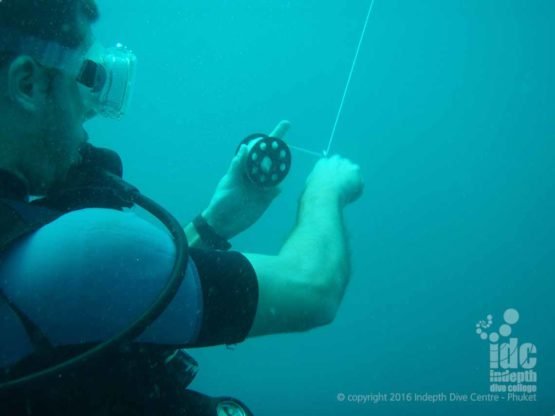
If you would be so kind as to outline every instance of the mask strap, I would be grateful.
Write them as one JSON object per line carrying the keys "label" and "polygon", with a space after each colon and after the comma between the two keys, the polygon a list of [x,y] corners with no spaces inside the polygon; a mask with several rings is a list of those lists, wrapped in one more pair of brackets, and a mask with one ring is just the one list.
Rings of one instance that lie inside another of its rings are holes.
{"label": "mask strap", "polygon": [[37,60],[41,65],[61,70],[75,76],[78,74],[83,61],[83,52],[79,49],[73,49],[53,41],[49,41],[33,36],[23,34],[16,30],[0,27],[0,52],[7,52],[28,55]]}

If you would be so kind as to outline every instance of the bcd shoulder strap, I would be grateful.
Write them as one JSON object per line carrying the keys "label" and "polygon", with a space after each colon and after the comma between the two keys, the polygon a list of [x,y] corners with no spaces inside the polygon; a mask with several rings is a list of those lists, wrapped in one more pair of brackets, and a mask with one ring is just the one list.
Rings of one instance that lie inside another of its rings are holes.
{"label": "bcd shoulder strap", "polygon": [[6,249],[7,247],[20,238],[36,230],[60,217],[64,213],[43,207],[35,206],[13,200],[5,199],[0,199],[0,253]]}
{"label": "bcd shoulder strap", "polygon": [[[0,253],[6,249],[13,243],[24,236],[57,219],[63,213],[45,208],[32,206],[14,200],[0,199]],[[0,288],[0,302],[4,302],[14,313],[18,318],[23,326],[36,353],[42,355],[46,354],[54,348],[42,331],[5,295]]]}
{"label": "bcd shoulder strap", "polygon": [[53,350],[54,348],[46,336],[35,323],[34,323],[12,302],[6,297],[2,290],[0,290],[0,302],[4,302],[13,311],[20,321],[24,328],[34,349],[36,354],[43,355],[47,354]]}

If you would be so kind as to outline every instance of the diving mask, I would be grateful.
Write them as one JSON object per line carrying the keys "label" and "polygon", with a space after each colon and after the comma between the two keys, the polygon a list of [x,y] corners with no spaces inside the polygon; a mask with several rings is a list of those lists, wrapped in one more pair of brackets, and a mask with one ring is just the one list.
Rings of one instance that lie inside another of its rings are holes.
{"label": "diving mask", "polygon": [[136,62],[136,55],[120,43],[111,48],[103,48],[97,41],[88,47],[73,49],[58,43],[22,34],[14,30],[0,28],[0,52],[5,52],[29,55],[39,63],[44,66],[57,69],[74,78],[79,84],[84,104],[88,109],[106,117],[119,118],[125,113],[134,81]]}
{"label": "diving mask", "polygon": [[134,80],[136,61],[134,53],[121,44],[105,49],[97,43],[91,48],[83,61],[78,74],[76,78],[80,85],[85,105],[92,110],[104,116],[118,118],[124,114],[128,104]]}

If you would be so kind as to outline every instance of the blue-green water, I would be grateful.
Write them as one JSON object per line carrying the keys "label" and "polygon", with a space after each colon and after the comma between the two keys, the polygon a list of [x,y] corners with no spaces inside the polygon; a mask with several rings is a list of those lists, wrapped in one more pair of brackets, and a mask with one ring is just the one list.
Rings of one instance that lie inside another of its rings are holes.
{"label": "blue-green water", "polygon": [[[202,368],[192,387],[213,395],[236,395],[260,415],[551,415],[555,413],[555,309],[553,305],[555,286],[555,79],[555,3],[551,0],[513,1],[458,0],[444,1],[376,0],[332,150],[360,163],[367,183],[363,198],[345,212],[353,254],[353,278],[338,317],[332,325],[309,333],[273,336],[247,341],[231,351],[223,347],[192,351]],[[133,48],[140,58],[137,86],[128,117],[118,122],[96,120],[88,127],[94,143],[117,149],[125,161],[127,177],[185,221],[205,207],[220,176],[224,174],[238,141],[251,132],[271,130],[280,119],[291,119],[290,143],[318,151],[325,148],[368,7],[369,1],[226,1],[111,2],[99,0],[103,15],[95,31],[102,43],[124,42]],[[338,394],[488,392],[488,344],[475,334],[475,323],[492,313],[497,327],[505,308],[518,308],[521,320],[513,328],[515,337],[537,345],[538,394],[536,403],[401,403],[357,404],[336,399]],[[292,226],[299,194],[315,158],[294,152],[294,166],[279,199],[259,223],[233,242],[237,250],[275,253]]]}

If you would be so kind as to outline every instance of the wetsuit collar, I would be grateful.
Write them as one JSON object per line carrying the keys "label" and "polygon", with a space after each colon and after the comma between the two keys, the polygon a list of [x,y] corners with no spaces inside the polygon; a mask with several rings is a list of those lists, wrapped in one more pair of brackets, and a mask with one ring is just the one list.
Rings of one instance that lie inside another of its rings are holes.
{"label": "wetsuit collar", "polygon": [[6,170],[0,169],[0,198],[16,200],[23,202],[28,202],[28,191],[25,183],[19,178],[17,176]]}

